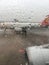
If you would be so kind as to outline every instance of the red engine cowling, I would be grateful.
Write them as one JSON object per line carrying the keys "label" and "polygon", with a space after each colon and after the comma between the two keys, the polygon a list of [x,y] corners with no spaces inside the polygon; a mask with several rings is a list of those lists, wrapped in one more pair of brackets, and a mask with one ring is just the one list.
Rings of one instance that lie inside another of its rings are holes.
{"label": "red engine cowling", "polygon": [[43,22],[41,24],[42,27],[48,27],[49,25],[49,17],[45,18]]}

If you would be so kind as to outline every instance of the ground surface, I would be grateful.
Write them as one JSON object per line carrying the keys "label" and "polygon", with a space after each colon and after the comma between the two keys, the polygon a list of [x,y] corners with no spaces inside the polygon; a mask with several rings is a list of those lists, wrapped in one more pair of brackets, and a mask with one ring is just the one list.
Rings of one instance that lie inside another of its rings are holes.
{"label": "ground surface", "polygon": [[19,34],[13,33],[15,32],[11,30],[7,30],[4,34],[2,30],[0,32],[0,65],[18,65],[22,64],[25,65],[26,60],[25,59],[24,53],[20,53],[20,49],[23,49],[24,47],[24,49],[29,46],[39,45],[44,44],[45,44],[49,43],[49,29],[39,30],[41,29],[37,30],[38,29],[34,30],[28,31],[27,36]]}

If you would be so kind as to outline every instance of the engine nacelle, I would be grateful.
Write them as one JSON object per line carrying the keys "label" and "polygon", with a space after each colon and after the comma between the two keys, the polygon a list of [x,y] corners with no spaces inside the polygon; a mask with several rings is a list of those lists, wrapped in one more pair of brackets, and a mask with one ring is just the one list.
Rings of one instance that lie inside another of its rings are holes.
{"label": "engine nacelle", "polygon": [[19,32],[22,31],[22,28],[19,28],[15,27],[14,30]]}

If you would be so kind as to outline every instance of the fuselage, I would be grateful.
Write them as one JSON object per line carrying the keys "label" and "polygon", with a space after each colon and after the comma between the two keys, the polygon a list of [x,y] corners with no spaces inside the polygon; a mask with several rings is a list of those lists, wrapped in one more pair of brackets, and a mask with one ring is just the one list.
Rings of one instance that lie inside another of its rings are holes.
{"label": "fuselage", "polygon": [[26,27],[35,26],[35,27],[40,25],[40,23],[25,23],[13,22],[4,22],[0,23],[0,25],[1,29],[3,27],[4,29],[4,27],[8,28],[13,27],[21,27],[19,28]]}

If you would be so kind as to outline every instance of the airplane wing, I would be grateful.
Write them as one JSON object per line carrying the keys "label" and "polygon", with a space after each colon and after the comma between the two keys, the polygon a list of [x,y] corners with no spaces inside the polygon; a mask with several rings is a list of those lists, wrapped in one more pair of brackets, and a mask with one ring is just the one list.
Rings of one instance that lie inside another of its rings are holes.
{"label": "airplane wing", "polygon": [[35,47],[30,47],[26,48],[27,58],[28,56],[29,65],[49,65],[49,49],[47,48],[41,48],[38,46],[33,46]]}

